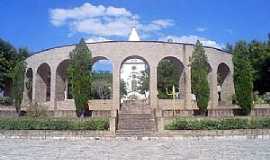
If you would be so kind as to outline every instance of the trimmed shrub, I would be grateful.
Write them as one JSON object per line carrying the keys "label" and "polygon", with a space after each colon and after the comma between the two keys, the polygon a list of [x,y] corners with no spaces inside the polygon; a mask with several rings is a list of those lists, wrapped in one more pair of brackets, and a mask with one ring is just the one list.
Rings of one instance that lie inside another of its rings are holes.
{"label": "trimmed shrub", "polygon": [[9,130],[108,130],[109,126],[109,122],[108,119],[94,118],[81,120],[73,119],[45,119],[25,118],[16,118],[14,119],[6,118],[4,119],[0,119],[0,129]]}
{"label": "trimmed shrub", "polygon": [[252,118],[246,117],[244,118],[226,118],[220,119],[200,118],[177,118],[173,120],[168,124],[165,127],[165,129],[170,130],[221,130],[242,129],[259,129],[270,128],[270,117],[254,117]]}

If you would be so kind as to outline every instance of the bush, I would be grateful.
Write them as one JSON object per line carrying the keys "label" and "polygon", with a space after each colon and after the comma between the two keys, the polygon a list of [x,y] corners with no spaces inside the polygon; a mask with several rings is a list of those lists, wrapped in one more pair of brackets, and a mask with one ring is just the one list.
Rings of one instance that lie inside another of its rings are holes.
{"label": "bush", "polygon": [[257,117],[255,118],[226,118],[220,119],[200,118],[177,118],[175,119],[167,125],[166,124],[165,129],[170,130],[220,130],[241,129],[257,129],[270,128],[270,117]]}
{"label": "bush", "polygon": [[12,105],[12,98],[10,97],[4,97],[0,96],[0,104],[3,105],[9,106]]}
{"label": "bush", "polygon": [[108,119],[94,118],[81,120],[77,119],[45,119],[25,118],[18,118],[14,119],[6,118],[4,119],[0,119],[0,129],[11,130],[108,130],[109,126],[109,122]]}

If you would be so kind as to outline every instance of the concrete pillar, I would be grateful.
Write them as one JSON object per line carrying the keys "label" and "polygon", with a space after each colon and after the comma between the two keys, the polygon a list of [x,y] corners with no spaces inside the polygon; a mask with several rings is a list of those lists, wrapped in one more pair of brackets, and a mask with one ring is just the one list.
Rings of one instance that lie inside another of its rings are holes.
{"label": "concrete pillar", "polygon": [[113,89],[112,87],[113,91],[112,93],[113,105],[113,110],[119,110],[120,106],[120,63],[113,63],[113,70],[112,68],[113,76],[112,74],[113,78],[113,83],[112,81]]}
{"label": "concrete pillar", "polygon": [[37,82],[37,68],[33,67],[35,68],[31,68],[33,69],[33,75],[32,90],[32,101],[33,103],[37,102],[37,95],[36,90],[37,84],[36,80]]}
{"label": "concrete pillar", "polygon": [[149,64],[150,66],[149,65],[150,69],[150,103],[152,108],[157,108],[157,104],[158,96],[157,98],[158,93],[157,86],[157,64]]}
{"label": "concrete pillar", "polygon": [[213,68],[213,71],[209,74],[211,74],[210,77],[211,80],[209,82],[210,93],[211,105],[210,107],[212,108],[216,108],[218,105],[218,100],[217,85],[217,74],[216,69]]}
{"label": "concrete pillar", "polygon": [[183,46],[183,51],[184,59],[183,57],[184,62],[184,66],[185,66],[184,70],[185,82],[185,101],[184,105],[185,109],[193,108],[192,107],[192,101],[191,84],[191,64],[190,60],[192,55],[192,48],[185,48],[188,46],[184,45]]}
{"label": "concrete pillar", "polygon": [[56,69],[57,68],[53,67],[51,69],[51,79],[50,86],[51,84],[50,89],[50,107],[54,107],[50,109],[53,109],[54,111],[57,110],[56,99]]}
{"label": "concrete pillar", "polygon": [[[28,91],[26,87],[26,83],[28,80],[28,79],[27,75],[26,75],[29,68],[26,68],[24,80],[24,87],[23,94],[22,105],[25,106],[29,105],[31,101],[31,100],[28,95]],[[33,83],[32,86],[33,88]],[[32,74],[33,76],[33,73]]]}

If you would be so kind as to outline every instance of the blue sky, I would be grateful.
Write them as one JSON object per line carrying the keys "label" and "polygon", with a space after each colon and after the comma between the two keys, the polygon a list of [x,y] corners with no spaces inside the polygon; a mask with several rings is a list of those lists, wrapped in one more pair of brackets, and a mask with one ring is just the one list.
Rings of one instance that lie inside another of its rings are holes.
{"label": "blue sky", "polygon": [[33,52],[48,48],[61,45],[77,43],[82,36],[84,38],[90,42],[104,40],[126,40],[131,26],[136,25],[142,40],[166,40],[170,38],[182,42],[193,42],[197,39],[204,41],[205,45],[217,47],[221,47],[228,42],[233,43],[239,40],[253,40],[251,39],[263,40],[267,40],[267,35],[270,31],[270,1],[268,0],[203,0],[98,0],[56,0],[0,0],[0,37],[12,43],[17,47],[27,47]]}

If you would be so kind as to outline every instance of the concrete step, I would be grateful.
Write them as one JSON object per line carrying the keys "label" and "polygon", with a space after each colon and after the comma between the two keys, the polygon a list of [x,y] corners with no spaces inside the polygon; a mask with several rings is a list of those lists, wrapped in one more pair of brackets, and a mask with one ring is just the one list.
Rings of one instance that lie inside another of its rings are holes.
{"label": "concrete step", "polygon": [[154,115],[152,114],[119,114],[118,119],[118,129],[127,130],[144,130],[148,129],[152,130],[156,128],[155,123]]}
{"label": "concrete step", "polygon": [[142,137],[146,136],[149,137],[157,135],[158,134],[154,131],[156,130],[117,130],[116,132],[116,136],[121,137]]}
{"label": "concrete step", "polygon": [[134,114],[152,114],[152,109],[149,107],[141,108],[143,107],[130,107],[124,108],[122,107],[120,111],[119,112],[119,113]]}
{"label": "concrete step", "polygon": [[119,116],[119,120],[120,118],[123,119],[121,118],[133,119],[131,118],[138,119],[144,119],[142,118],[147,119],[154,119],[154,115],[152,114],[133,114],[127,113],[123,114],[125,113],[120,113]]}
{"label": "concrete step", "polygon": [[119,121],[118,125],[118,129],[131,130],[136,130],[143,129],[141,130],[151,129],[149,130],[155,129],[155,124],[154,120],[150,121],[149,120],[145,121],[146,120],[139,120],[141,121],[135,120],[137,121],[132,120],[126,121],[122,120],[120,121]]}

